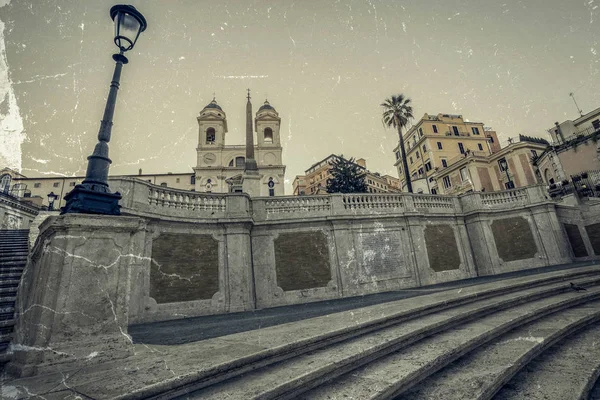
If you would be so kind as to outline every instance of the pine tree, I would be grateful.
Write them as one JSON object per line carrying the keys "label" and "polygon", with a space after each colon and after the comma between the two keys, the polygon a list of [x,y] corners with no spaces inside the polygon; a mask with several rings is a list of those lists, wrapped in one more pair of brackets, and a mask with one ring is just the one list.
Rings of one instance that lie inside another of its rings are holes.
{"label": "pine tree", "polygon": [[326,189],[328,193],[366,193],[368,189],[365,178],[367,173],[355,162],[354,158],[347,160],[341,156],[333,159],[330,163],[332,165],[332,169],[330,170],[331,178],[327,180],[327,185]]}

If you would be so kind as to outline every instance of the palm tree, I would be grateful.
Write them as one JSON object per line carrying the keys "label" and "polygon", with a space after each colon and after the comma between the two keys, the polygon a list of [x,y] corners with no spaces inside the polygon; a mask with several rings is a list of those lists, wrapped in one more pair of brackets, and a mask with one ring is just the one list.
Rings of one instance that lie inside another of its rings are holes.
{"label": "palm tree", "polygon": [[400,148],[404,175],[408,192],[413,193],[412,185],[409,173],[408,164],[406,158],[406,154],[402,132],[403,128],[405,128],[413,117],[411,104],[411,99],[405,98],[403,94],[399,94],[385,100],[381,105],[384,109],[382,121],[388,127],[392,126],[398,130]]}

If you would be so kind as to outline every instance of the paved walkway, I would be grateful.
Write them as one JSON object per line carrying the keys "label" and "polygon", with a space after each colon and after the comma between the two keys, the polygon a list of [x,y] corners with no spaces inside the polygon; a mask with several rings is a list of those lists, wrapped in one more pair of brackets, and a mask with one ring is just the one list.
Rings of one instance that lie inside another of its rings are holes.
{"label": "paved walkway", "polygon": [[511,272],[499,275],[486,276],[410,289],[325,301],[296,305],[279,307],[246,312],[190,318],[168,321],[141,324],[129,326],[128,331],[135,343],[170,345],[189,343],[203,340],[267,327],[373,305],[452,289],[517,277],[532,275],[540,273],[591,265],[600,264],[600,262],[579,262],[565,265],[561,265]]}

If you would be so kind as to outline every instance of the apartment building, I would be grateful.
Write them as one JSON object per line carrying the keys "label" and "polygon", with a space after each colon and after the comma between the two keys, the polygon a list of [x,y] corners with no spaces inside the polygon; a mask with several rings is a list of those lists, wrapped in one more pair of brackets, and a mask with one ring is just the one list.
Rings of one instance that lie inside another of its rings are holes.
{"label": "apartment building", "polygon": [[[296,176],[293,182],[293,191],[294,195],[309,195],[326,194],[327,181],[331,176],[331,162],[340,156],[332,154],[311,166],[305,171],[305,175]],[[399,192],[399,180],[388,175],[382,175],[378,173],[369,171],[366,165],[366,161],[363,157],[354,161],[360,168],[366,172],[366,181],[369,193],[376,193]]]}
{"label": "apartment building", "polygon": [[432,176],[433,181],[431,185],[438,194],[451,194],[456,195],[472,191],[497,191],[533,185],[539,183],[532,161],[541,155],[549,145],[542,140],[521,135],[518,141],[512,140],[509,145],[492,154],[486,155],[475,153],[464,154],[463,157],[444,168],[436,168]]}
{"label": "apartment building", "polygon": [[[439,192],[432,177],[437,169],[445,168],[460,160],[467,154],[482,157],[487,156],[500,149],[496,132],[485,128],[482,122],[471,122],[464,119],[462,115],[444,114],[430,115],[426,113],[423,117],[404,134],[405,151],[414,193],[428,193],[435,194]],[[394,150],[396,161],[394,165],[397,169],[403,190],[406,190],[406,180],[403,169],[399,144]]]}

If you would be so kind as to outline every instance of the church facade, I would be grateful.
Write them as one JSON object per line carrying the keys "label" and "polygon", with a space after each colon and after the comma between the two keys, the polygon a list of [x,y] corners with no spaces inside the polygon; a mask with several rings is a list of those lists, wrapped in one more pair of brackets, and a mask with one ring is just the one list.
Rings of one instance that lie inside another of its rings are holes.
{"label": "church facade", "polygon": [[[246,145],[226,145],[227,123],[227,115],[214,99],[200,113],[197,119],[199,127],[197,154],[197,164],[194,169],[195,175],[195,191],[224,193],[241,191],[241,183],[246,164]],[[280,138],[280,130],[281,120],[277,111],[266,100],[255,115],[253,126],[257,140],[254,145],[254,156],[258,169],[260,187],[259,196],[280,196],[284,195],[285,166],[282,161],[282,150]]]}
{"label": "church facade", "polygon": [[[139,179],[152,184],[177,189],[216,193],[241,192],[247,152],[246,145],[226,145],[227,121],[226,114],[214,99],[199,114],[197,118],[199,127],[196,166],[193,171],[176,173],[166,172],[155,174],[144,174],[140,168],[138,174],[124,175],[111,175],[111,177],[130,177]],[[247,110],[247,140],[252,137],[250,146],[254,149],[253,156],[257,169],[252,172],[259,175],[252,196],[284,196],[285,166],[282,161],[282,148],[280,138],[280,130],[281,120],[277,111],[266,100],[252,119],[250,99],[248,99]],[[28,177],[8,168],[0,168],[0,191],[10,193],[17,198],[24,198],[38,206],[49,206],[48,194],[52,193],[57,196],[54,205],[55,209],[65,205],[64,196],[85,179],[84,176],[61,177],[53,176]]]}

